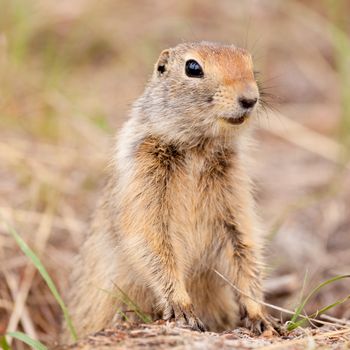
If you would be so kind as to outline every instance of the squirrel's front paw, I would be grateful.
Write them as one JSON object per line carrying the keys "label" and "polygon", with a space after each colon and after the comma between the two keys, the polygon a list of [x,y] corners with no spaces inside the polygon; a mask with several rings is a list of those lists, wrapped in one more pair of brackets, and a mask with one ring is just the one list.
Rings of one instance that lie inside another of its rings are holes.
{"label": "squirrel's front paw", "polygon": [[207,330],[201,320],[195,315],[192,304],[171,303],[170,310],[165,317],[166,320],[174,319],[177,325],[181,327],[189,327],[193,330],[203,332]]}
{"label": "squirrel's front paw", "polygon": [[243,327],[247,328],[255,334],[260,335],[269,336],[276,335],[279,333],[275,330],[278,329],[277,325],[273,318],[269,316],[258,306],[254,311],[245,308],[241,308],[241,321]]}
{"label": "squirrel's front paw", "polygon": [[268,336],[277,335],[277,333],[271,321],[267,319],[264,315],[258,315],[260,316],[250,317],[246,316],[246,317],[242,319],[243,326],[247,328],[255,334],[260,335]]}

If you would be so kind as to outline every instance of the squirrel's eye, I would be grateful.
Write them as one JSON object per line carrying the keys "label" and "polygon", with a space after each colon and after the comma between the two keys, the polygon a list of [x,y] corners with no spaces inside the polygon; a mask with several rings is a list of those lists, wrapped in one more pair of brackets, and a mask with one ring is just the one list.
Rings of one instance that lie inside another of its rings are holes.
{"label": "squirrel's eye", "polygon": [[200,78],[203,77],[204,73],[202,68],[199,64],[199,63],[192,59],[187,61],[186,60],[185,71],[187,76],[190,77]]}

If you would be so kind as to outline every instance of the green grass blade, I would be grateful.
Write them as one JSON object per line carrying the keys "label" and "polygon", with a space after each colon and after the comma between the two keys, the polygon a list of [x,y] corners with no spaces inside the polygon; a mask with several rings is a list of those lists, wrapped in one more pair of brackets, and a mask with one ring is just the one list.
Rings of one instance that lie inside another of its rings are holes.
{"label": "green grass blade", "polygon": [[32,348],[36,350],[48,350],[48,348],[39,341],[31,338],[27,335],[21,332],[10,332],[6,334],[11,337],[19,340],[30,346]]}
{"label": "green grass blade", "polygon": [[25,255],[30,259],[37,269],[44,280],[61,308],[66,322],[72,337],[75,342],[77,339],[77,334],[73,325],[66,306],[65,306],[64,302],[59,293],[53,281],[49,275],[47,271],[37,256],[20,236],[15,229],[11,226],[0,216],[5,223],[7,227],[9,232],[13,237],[16,241],[18,245]]}
{"label": "green grass blade", "polygon": [[313,317],[317,317],[322,314],[331,309],[350,300],[350,295],[346,296],[346,297],[324,307],[315,313]]}
{"label": "green grass blade", "polygon": [[305,290],[308,277],[308,268],[306,268],[306,269],[303,281],[302,288],[300,294],[299,301],[299,305],[302,301]]}
{"label": "green grass blade", "polygon": [[121,315],[127,322],[130,322],[130,320],[125,313],[121,310],[117,310],[117,313]]}
{"label": "green grass blade", "polygon": [[[333,308],[350,300],[350,295],[348,295],[348,296],[324,307],[313,314],[310,317],[308,317],[313,319],[319,316],[329,310]],[[291,324],[290,329],[288,326],[288,330],[293,330],[298,327],[303,325],[309,319],[305,318],[298,321],[293,324]]]}
{"label": "green grass blade", "polygon": [[116,286],[119,292],[124,298],[126,304],[133,309],[140,319],[145,323],[149,323],[152,321],[150,317],[142,311],[138,305],[131,299],[130,298],[122,289],[117,286]]}
{"label": "green grass blade", "polygon": [[295,329],[294,325],[296,324],[299,317],[301,313],[305,306],[308,302],[319,290],[328,285],[332,283],[346,278],[350,278],[350,275],[340,275],[327,280],[323,282],[313,289],[307,296],[300,304],[296,310],[289,324],[288,329],[289,330]]}
{"label": "green grass blade", "polygon": [[7,341],[5,336],[1,336],[0,339],[0,347],[4,350],[11,350],[11,349]]}
{"label": "green grass blade", "polygon": [[141,321],[145,323],[149,323],[153,321],[152,320],[150,316],[143,312],[137,304],[122,290],[117,286],[115,287],[117,288],[119,293],[116,293],[105,289],[99,288],[97,288],[103,292],[110,294],[112,297],[116,298],[126,305],[139,317]]}

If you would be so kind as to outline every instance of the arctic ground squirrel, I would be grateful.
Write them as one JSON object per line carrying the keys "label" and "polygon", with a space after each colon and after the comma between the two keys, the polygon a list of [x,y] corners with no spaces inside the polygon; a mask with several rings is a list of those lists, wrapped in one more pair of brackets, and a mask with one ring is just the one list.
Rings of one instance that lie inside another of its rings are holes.
{"label": "arctic ground squirrel", "polygon": [[[251,55],[245,50],[235,46],[208,42],[183,43],[161,52],[152,76],[143,93],[134,103],[128,120],[119,132],[109,171],[109,178],[89,231],[83,244],[73,270],[68,298],[68,307],[79,337],[119,323],[123,318],[136,319],[141,312],[153,319],[175,320],[178,325],[188,326],[195,330],[223,331],[242,325],[258,333],[273,331],[268,315],[257,301],[263,299],[261,254],[262,244],[251,184],[246,167],[246,146],[260,101],[259,89],[254,73]],[[227,277],[240,291],[236,290],[216,274],[215,270]],[[68,333],[65,329],[62,339],[68,340]],[[132,310],[136,304],[139,311]]]}

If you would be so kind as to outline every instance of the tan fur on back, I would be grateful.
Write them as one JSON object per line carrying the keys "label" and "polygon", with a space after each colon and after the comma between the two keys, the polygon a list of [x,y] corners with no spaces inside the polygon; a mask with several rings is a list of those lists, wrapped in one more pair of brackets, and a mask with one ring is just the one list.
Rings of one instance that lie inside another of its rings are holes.
{"label": "tan fur on back", "polygon": [[[262,300],[260,256],[261,245],[250,181],[246,171],[246,148],[249,138],[250,126],[254,121],[254,109],[243,110],[238,98],[252,99],[259,96],[249,53],[232,45],[201,42],[184,44],[162,52],[153,74],[142,96],[135,102],[129,119],[119,133],[110,169],[109,180],[91,226],[74,267],[71,289],[68,298],[68,307],[80,337],[108,326],[112,326],[121,321],[120,310],[131,319],[138,318],[117,295],[121,289],[144,312],[154,318],[174,319],[181,325],[187,325],[196,330],[207,329],[217,331],[233,328],[240,322],[258,332],[271,328],[260,305],[250,298]],[[187,60],[196,60],[203,70],[203,78],[186,76],[185,67]],[[232,288],[215,274],[214,268],[226,276],[245,293],[236,295]],[[61,339],[66,342],[69,337],[66,329]],[[245,118],[243,123],[236,122],[237,118]]]}

